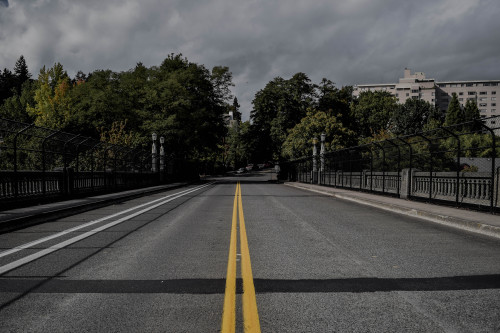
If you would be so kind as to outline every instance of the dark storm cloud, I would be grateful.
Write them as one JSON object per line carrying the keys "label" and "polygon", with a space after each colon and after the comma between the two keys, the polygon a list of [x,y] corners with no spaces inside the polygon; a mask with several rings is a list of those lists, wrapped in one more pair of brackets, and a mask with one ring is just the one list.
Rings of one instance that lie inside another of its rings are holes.
{"label": "dark storm cloud", "polygon": [[0,0],[0,7],[8,7],[9,5],[8,0]]}
{"label": "dark storm cloud", "polygon": [[427,0],[413,1],[387,0],[317,0],[313,1],[281,0],[208,0],[203,2],[191,0],[106,0],[73,1],[65,0],[33,0],[29,1],[11,1],[9,7],[0,10],[0,67],[12,68],[20,54],[24,54],[33,74],[42,66],[61,62],[71,75],[80,69],[87,72],[97,69],[128,70],[141,60],[146,66],[157,65],[170,53],[181,53],[191,61],[206,65],[209,69],[217,65],[230,66],[236,85],[233,90],[240,102],[245,120],[249,114],[254,94],[276,76],[287,78],[298,72],[304,72],[317,84],[324,76],[340,85],[397,81],[406,67],[425,72],[427,76],[442,80],[500,79],[499,43],[497,33],[500,29],[500,7],[495,0]]}

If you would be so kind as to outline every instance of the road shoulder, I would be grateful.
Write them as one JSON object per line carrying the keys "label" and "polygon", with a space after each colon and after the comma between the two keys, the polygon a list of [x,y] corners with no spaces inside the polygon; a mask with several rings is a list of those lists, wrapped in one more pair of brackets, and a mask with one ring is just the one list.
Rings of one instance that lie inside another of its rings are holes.
{"label": "road shoulder", "polygon": [[414,217],[480,234],[498,238],[500,238],[500,216],[483,212],[474,211],[445,206],[441,206],[432,204],[367,193],[317,185],[294,182],[285,182],[285,185],[319,193],[341,199],[346,200],[396,213]]}

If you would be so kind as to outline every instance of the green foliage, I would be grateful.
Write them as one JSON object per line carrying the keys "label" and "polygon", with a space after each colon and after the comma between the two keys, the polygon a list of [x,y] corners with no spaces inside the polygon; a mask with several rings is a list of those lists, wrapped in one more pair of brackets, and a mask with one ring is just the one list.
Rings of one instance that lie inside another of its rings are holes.
{"label": "green foliage", "polygon": [[241,118],[242,115],[240,111],[239,112],[240,104],[238,103],[238,99],[235,97],[234,96],[233,103],[229,108],[229,110],[233,112],[233,119],[238,122],[241,122],[242,119]]}
{"label": "green foliage", "polygon": [[389,128],[391,119],[397,107],[396,98],[388,92],[382,91],[367,91],[361,93],[358,98],[352,105],[352,113],[357,124],[357,132],[360,137],[369,137],[381,131]]}
{"label": "green foliage", "polygon": [[390,128],[391,132],[397,135],[406,135],[421,132],[424,130],[425,125],[429,125],[427,127],[435,126],[435,122],[440,120],[438,116],[439,112],[435,107],[429,103],[422,100],[408,98],[405,103],[397,106],[391,119]]}
{"label": "green foliage", "polygon": [[57,63],[51,68],[47,70],[43,67],[40,71],[38,78],[34,99],[35,103],[33,106],[29,105],[27,107],[28,114],[35,119],[35,125],[56,129],[64,129],[69,122],[71,116],[72,108],[71,98],[69,93],[70,87],[69,79],[61,64]]}
{"label": "green foliage", "polygon": [[101,130],[100,137],[101,141],[113,144],[130,147],[136,146],[139,141],[138,134],[131,131],[126,132],[127,121],[116,121],[111,124],[111,127],[108,131],[104,126]]}
{"label": "green foliage", "polygon": [[254,107],[251,113],[251,119],[253,124],[252,131],[255,138],[255,152],[253,157],[257,160],[266,161],[264,160],[278,159],[281,154],[282,145],[287,136],[288,130],[292,128],[301,121],[302,118],[306,116],[307,109],[315,105],[316,93],[315,89],[316,87],[304,73],[298,73],[288,80],[278,77],[269,82],[264,89],[260,90],[256,95],[252,103]]}
{"label": "green foliage", "polygon": [[479,131],[481,130],[481,126],[479,122],[477,121],[480,121],[480,113],[477,104],[474,100],[467,100],[464,110],[464,115],[465,119],[468,123],[464,125],[464,130],[467,131],[473,131],[471,132]]}
{"label": "green foliage", "polygon": [[23,55],[22,54],[18,60],[17,60],[14,68],[14,72],[16,79],[16,90],[17,94],[21,94],[22,85],[27,81],[30,79],[31,75],[29,72],[25,59]]}
{"label": "green foliage", "polygon": [[[4,101],[14,96],[18,96],[22,95],[23,86],[26,82],[30,82],[31,75],[29,72],[25,59],[22,54],[17,61],[14,67],[14,72],[13,72],[6,68],[0,74],[0,105],[2,105]],[[8,106],[8,108],[12,108],[12,106]]]}
{"label": "green foliage", "polygon": [[222,103],[227,102],[233,97],[231,92],[230,87],[235,85],[232,82],[232,73],[230,72],[228,67],[224,66],[215,66],[212,70],[210,78],[211,82],[213,86],[214,94],[218,102]]}
{"label": "green foliage", "polygon": [[336,88],[334,83],[330,80],[323,78],[319,86],[317,87],[318,91],[318,96],[317,109],[326,113],[331,116],[336,116],[346,127],[353,129],[354,124],[350,107],[353,101],[352,96],[353,89],[352,86],[345,86],[340,89]]}
{"label": "green foliage", "polygon": [[0,107],[0,117],[14,120],[27,123],[32,123],[33,119],[27,112],[28,105],[34,105],[35,103],[34,97],[36,85],[32,80],[28,80],[23,83],[22,88],[20,94],[14,93],[14,95],[6,99]]}
{"label": "green foliage", "polygon": [[314,137],[319,138],[322,132],[326,134],[326,141],[325,146],[326,150],[338,149],[354,145],[356,141],[355,133],[344,127],[342,123],[334,116],[328,116],[328,114],[322,111],[309,111],[306,116],[301,121],[301,122],[291,129],[283,145],[283,156],[287,158],[297,158],[310,155],[313,143],[312,141]]}
{"label": "green foliage", "polygon": [[460,106],[456,93],[452,93],[452,98],[449,104],[448,109],[446,113],[445,123],[445,126],[450,126],[462,123],[465,121],[465,116],[463,111]]}

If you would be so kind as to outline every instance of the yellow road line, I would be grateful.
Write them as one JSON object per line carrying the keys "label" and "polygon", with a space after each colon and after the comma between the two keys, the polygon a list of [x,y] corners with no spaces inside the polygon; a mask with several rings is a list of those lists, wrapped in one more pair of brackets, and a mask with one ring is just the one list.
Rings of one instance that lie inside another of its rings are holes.
{"label": "yellow road line", "polygon": [[242,204],[241,191],[241,186],[238,182],[238,198],[240,231],[241,271],[243,282],[243,293],[242,297],[244,326],[244,332],[249,333],[261,333],[257,307],[255,291],[252,272],[248,243],[245,224]]}
{"label": "yellow road line", "polygon": [[227,270],[223,315],[221,331],[223,333],[235,333],[236,289],[236,251],[237,235],[236,237],[237,229],[237,208],[238,186],[235,192],[233,207],[233,211],[231,233],[229,255]]}
{"label": "yellow road line", "polygon": [[243,309],[243,324],[245,333],[261,333],[255,293],[249,250],[243,211],[241,193],[241,186],[239,182],[237,183],[233,206],[233,211],[229,254],[226,281],[225,293],[221,333],[234,333],[236,328],[236,271],[237,225],[239,217],[240,231],[241,272],[243,283],[242,307]]}

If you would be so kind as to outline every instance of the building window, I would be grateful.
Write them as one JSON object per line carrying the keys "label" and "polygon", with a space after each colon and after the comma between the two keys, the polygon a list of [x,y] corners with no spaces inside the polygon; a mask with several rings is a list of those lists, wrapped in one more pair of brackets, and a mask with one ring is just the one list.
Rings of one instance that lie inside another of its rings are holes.
{"label": "building window", "polygon": [[480,99],[479,97],[479,101],[485,101],[489,100],[485,97],[481,97]]}
{"label": "building window", "polygon": [[459,98],[459,101],[463,101],[463,98]]}
{"label": "building window", "polygon": [[409,93],[406,93],[406,96],[409,97]]}
{"label": "building window", "polygon": [[473,85],[473,83],[467,83],[466,86],[468,87],[472,87]]}
{"label": "building window", "polygon": [[490,83],[484,83],[483,86],[490,86]]}
{"label": "building window", "polygon": [[486,107],[487,105],[487,103],[479,103],[479,106],[482,107]]}
{"label": "building window", "polygon": [[463,92],[459,92],[459,96],[462,96],[463,94]]}
{"label": "building window", "polygon": [[491,101],[496,101],[496,97],[491,97]]}
{"label": "building window", "polygon": [[496,109],[491,109],[491,112],[494,113],[496,112]]}
{"label": "building window", "polygon": [[397,97],[399,97],[399,94],[397,93],[394,95]]}
{"label": "building window", "polygon": [[496,103],[491,103],[491,106],[496,106]]}
{"label": "building window", "polygon": [[483,95],[487,95],[487,92],[486,91],[482,91],[478,94]]}
{"label": "building window", "polygon": [[414,93],[418,93],[419,91],[420,90],[412,89],[411,92]]}
{"label": "building window", "polygon": [[491,86],[498,86],[498,83],[491,83]]}
{"label": "building window", "polygon": [[442,88],[445,88],[446,86],[446,84],[439,84],[438,86]]}
{"label": "building window", "polygon": [[476,92],[474,91],[470,91],[469,90],[468,95],[476,95]]}
{"label": "building window", "polygon": [[431,96],[435,96],[435,92],[433,92],[432,91]]}
{"label": "building window", "polygon": [[479,109],[480,112],[484,113],[488,110],[485,109]]}
{"label": "building window", "polygon": [[491,93],[492,95],[496,95],[496,91],[492,91]]}

